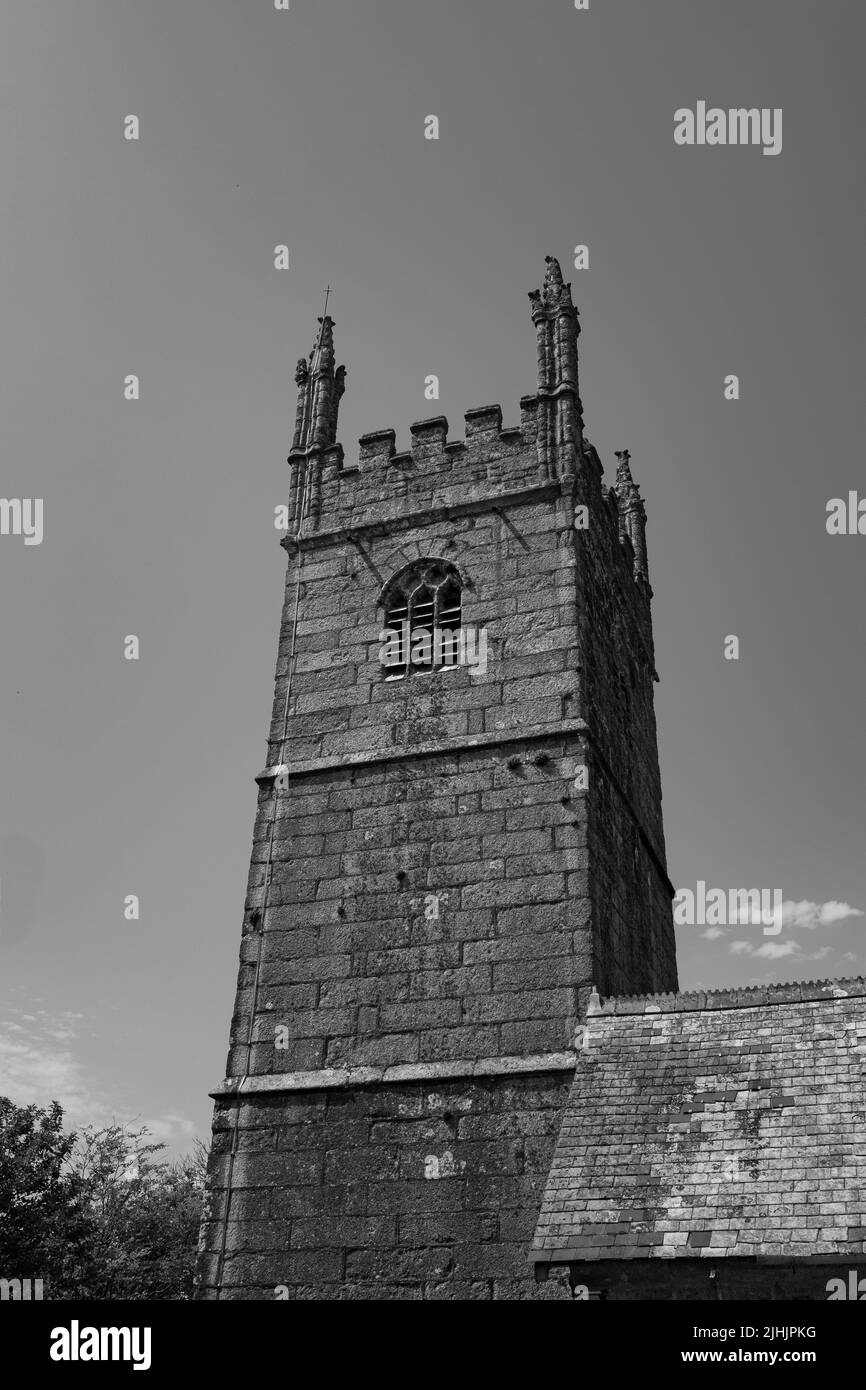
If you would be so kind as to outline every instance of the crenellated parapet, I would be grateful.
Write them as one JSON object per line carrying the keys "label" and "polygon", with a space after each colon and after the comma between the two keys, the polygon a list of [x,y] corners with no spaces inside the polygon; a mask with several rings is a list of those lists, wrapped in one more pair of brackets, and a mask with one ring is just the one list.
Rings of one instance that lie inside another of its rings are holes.
{"label": "crenellated parapet", "polygon": [[346,455],[336,442],[320,451],[321,504],[318,516],[310,519],[308,530],[364,525],[377,518],[390,519],[410,507],[416,511],[431,506],[464,506],[479,498],[524,491],[550,481],[539,473],[535,444],[536,399],[523,400],[521,425],[505,427],[499,403],[469,410],[465,413],[463,435],[449,439],[449,422],[442,414],[413,422],[409,428],[408,448],[400,448],[395,429],[376,430],[360,436],[357,455]]}

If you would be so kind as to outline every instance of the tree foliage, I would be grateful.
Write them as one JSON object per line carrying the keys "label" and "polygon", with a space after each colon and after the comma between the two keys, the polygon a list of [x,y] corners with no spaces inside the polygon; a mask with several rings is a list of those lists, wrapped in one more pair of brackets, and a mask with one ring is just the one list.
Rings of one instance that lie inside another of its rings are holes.
{"label": "tree foliage", "polygon": [[41,1278],[59,1288],[69,1288],[80,1274],[82,1262],[86,1261],[92,1223],[86,1191],[79,1178],[67,1170],[76,1136],[63,1133],[61,1107],[55,1102],[45,1111],[34,1105],[20,1107],[0,1096],[0,1278]]}
{"label": "tree foliage", "polygon": [[147,1128],[115,1123],[64,1134],[61,1108],[56,1102],[44,1111],[33,1105],[22,1108],[0,1097],[0,1278],[43,1278],[46,1298],[125,1299],[190,1299],[204,1184],[206,1150],[199,1141],[186,1157],[172,1162],[164,1157],[165,1145],[152,1141]]}

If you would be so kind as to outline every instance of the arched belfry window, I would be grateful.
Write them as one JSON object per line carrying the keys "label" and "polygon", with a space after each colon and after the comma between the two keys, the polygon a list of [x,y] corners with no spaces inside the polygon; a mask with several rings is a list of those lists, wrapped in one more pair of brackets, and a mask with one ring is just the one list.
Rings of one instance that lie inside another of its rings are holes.
{"label": "arched belfry window", "polygon": [[384,624],[387,636],[382,650],[386,680],[403,679],[411,673],[452,670],[459,664],[462,591],[460,577],[455,567],[447,562],[435,560],[420,560],[393,578],[383,593]]}

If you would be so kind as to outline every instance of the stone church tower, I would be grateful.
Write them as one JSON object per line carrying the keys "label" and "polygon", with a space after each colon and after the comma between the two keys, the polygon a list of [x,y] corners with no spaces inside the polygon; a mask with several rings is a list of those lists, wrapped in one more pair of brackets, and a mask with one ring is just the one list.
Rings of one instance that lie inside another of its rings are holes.
{"label": "stone church tower", "polygon": [[364,435],[357,455],[346,459],[336,434],[345,370],[335,367],[332,319],[324,316],[311,357],[297,364],[298,405],[290,463],[288,563],[266,768],[261,773],[227,1078],[217,1089],[209,1199],[197,1275],[200,1295],[211,1298],[522,1298],[534,1293],[529,1251],[593,986],[604,996],[677,990],[670,884],[666,870],[653,699],[654,661],[643,503],[623,451],[610,488],[584,429],[578,386],[578,316],[556,260],[548,257],[543,287],[529,296],[537,343],[537,391],[521,400],[521,424],[504,429],[499,405],[470,410],[463,439],[450,441],[443,416],[412,424],[410,450],[397,452],[393,429]]}

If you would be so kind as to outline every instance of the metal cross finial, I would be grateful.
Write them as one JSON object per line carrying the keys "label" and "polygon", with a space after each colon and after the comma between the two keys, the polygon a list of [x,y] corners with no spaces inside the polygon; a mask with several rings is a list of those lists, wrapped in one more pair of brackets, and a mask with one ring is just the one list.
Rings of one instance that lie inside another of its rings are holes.
{"label": "metal cross finial", "polygon": [[324,293],[324,301],[323,314],[320,321],[321,325],[318,341],[315,348],[317,352],[321,350],[325,328],[325,322],[327,315],[328,302],[331,290],[331,286],[328,284]]}

